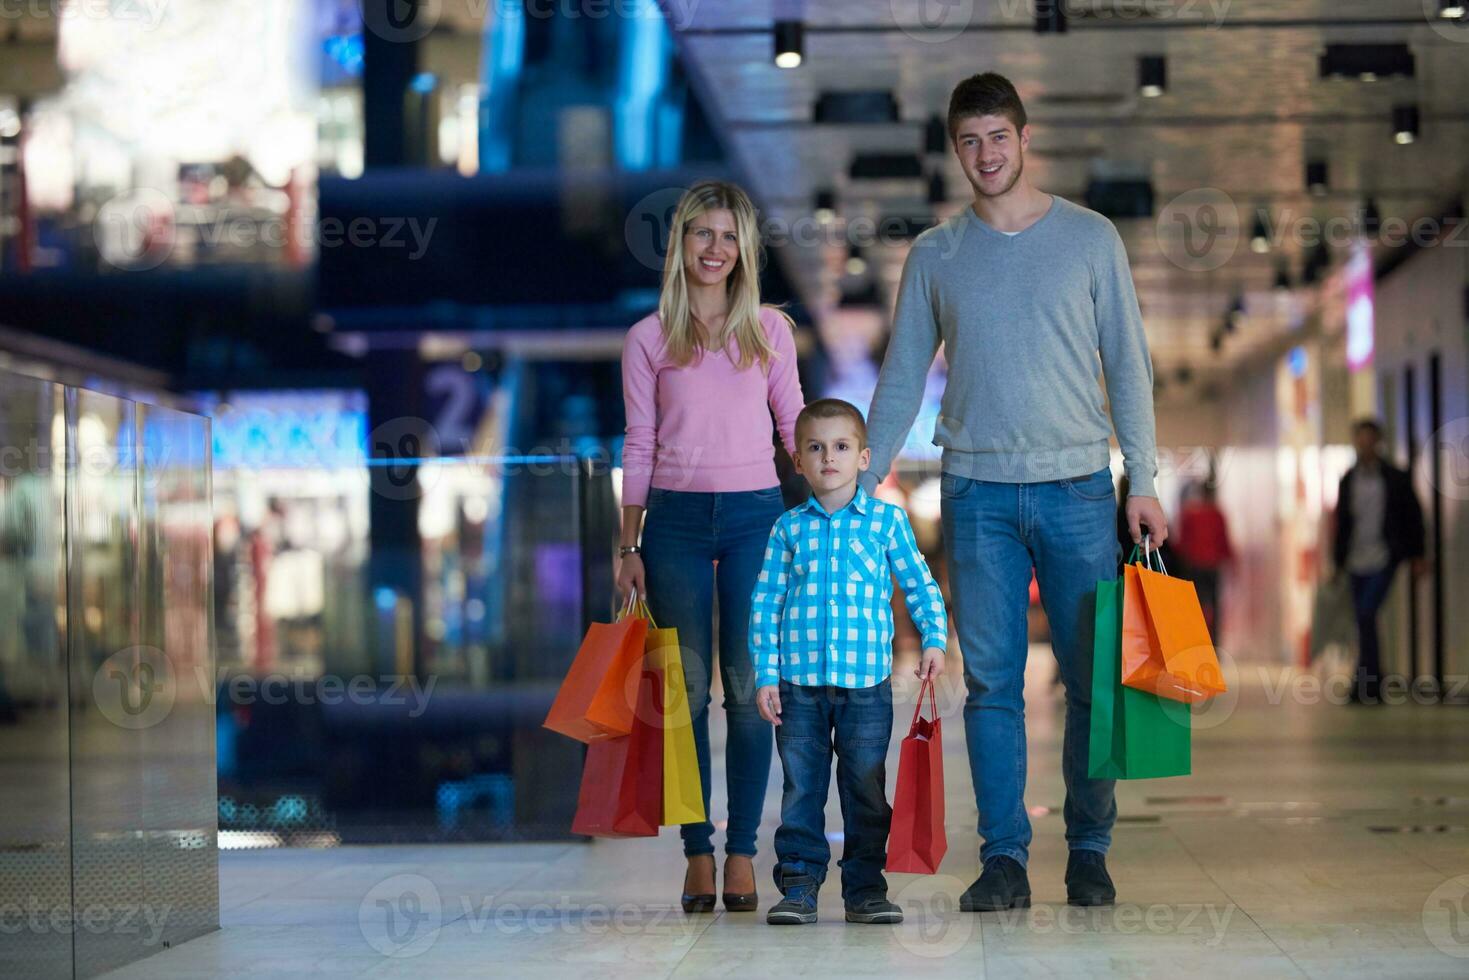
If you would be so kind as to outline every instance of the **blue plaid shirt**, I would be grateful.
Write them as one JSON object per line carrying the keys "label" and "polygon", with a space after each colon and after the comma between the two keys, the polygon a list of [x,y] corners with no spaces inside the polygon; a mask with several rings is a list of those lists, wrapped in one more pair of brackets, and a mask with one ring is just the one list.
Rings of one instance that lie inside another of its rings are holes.
{"label": "blue plaid shirt", "polygon": [[878,684],[890,676],[892,635],[891,591],[894,572],[904,592],[906,604],[922,635],[923,647],[947,648],[947,619],[942,596],[918,547],[904,509],[872,498],[859,486],[851,502],[830,515],[815,497],[783,514],[773,527],[752,598],[749,640],[759,686],[775,685],[781,678],[798,685],[861,688]]}

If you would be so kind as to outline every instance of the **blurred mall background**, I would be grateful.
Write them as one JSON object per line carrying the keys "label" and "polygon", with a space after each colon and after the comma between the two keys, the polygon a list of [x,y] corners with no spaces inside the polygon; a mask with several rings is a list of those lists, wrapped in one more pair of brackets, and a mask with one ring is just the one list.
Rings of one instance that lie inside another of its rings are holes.
{"label": "blurred mall background", "polygon": [[[83,824],[178,826],[152,806],[217,762],[219,848],[566,838],[575,801],[580,748],[538,727],[586,624],[610,611],[623,423],[618,357],[625,328],[655,307],[668,213],[681,188],[706,175],[736,179],[754,194],[768,243],[763,292],[796,318],[803,390],[867,405],[884,350],[898,275],[912,237],[970,202],[941,121],[954,82],[988,68],[1016,82],[1036,133],[1026,162],[1035,185],[1106,213],[1126,242],[1155,364],[1161,495],[1170,516],[1203,484],[1215,484],[1237,559],[1224,572],[1216,641],[1239,664],[1312,667],[1312,604],[1330,569],[1330,523],[1356,417],[1381,418],[1388,457],[1411,470],[1428,525],[1428,573],[1398,580],[1384,620],[1386,662],[1425,702],[1464,701],[1469,661],[1469,231],[1464,221],[1469,184],[1469,24],[1458,6],[1433,0],[1235,0],[1227,4],[912,4],[875,0],[587,0],[140,0],[100,2],[0,2],[0,652],[0,764],[30,773],[38,751],[72,753],[73,785],[40,779],[24,806],[6,795],[3,834],[39,854]],[[65,695],[122,649],[163,650],[177,678],[178,734],[114,751]],[[941,358],[889,494],[907,503],[921,542],[939,570],[937,450],[929,441],[945,374]],[[90,873],[115,875],[123,843],[113,842]],[[177,764],[178,782],[150,783],[154,757]],[[115,949],[89,952],[98,967],[127,958]],[[215,813],[184,820],[212,835]],[[804,485],[783,472],[792,504]]]}

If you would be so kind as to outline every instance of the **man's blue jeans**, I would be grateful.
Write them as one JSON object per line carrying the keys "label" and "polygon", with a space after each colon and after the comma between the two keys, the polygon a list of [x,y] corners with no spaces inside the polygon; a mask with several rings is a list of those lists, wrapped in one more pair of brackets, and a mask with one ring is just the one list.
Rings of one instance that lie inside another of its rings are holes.
{"label": "man's blue jeans", "polygon": [[[711,765],[708,718],[713,661],[713,607],[717,591],[719,613],[719,663],[727,723],[726,768],[729,808],[725,853],[754,856],[772,756],[771,726],[759,717],[754,698],[754,671],[748,641],[751,598],[772,527],[785,509],[779,486],[757,491],[708,493],[650,489],[642,542],[649,609],[658,625],[678,629],[706,813],[710,803]],[[681,826],[685,855],[713,854],[713,824],[707,821]]]}
{"label": "man's blue jeans", "polygon": [[1113,780],[1087,778],[1096,583],[1116,578],[1121,557],[1116,531],[1116,503],[1110,471],[1104,468],[1086,477],[1026,484],[977,481],[945,472],[941,482],[943,528],[948,555],[952,604],[963,658],[967,696],[964,713],[967,746],[979,817],[981,862],[1004,854],[1026,865],[1032,832],[1023,800],[1027,769],[1023,684],[1027,652],[1028,585],[1034,567],[1066,696],[1062,773],[1066,788],[1064,815],[1069,848],[1107,852],[1116,815]]}
{"label": "man's blue jeans", "polygon": [[1351,592],[1359,638],[1359,657],[1354,679],[1354,695],[1359,700],[1374,702],[1379,700],[1383,675],[1381,662],[1378,614],[1390,590],[1397,567],[1395,561],[1372,573],[1351,573],[1350,578]]}
{"label": "man's blue jeans", "polygon": [[831,854],[824,825],[834,748],[837,761],[837,788],[843,820],[844,842],[841,862],[842,896],[847,905],[855,905],[870,897],[886,897],[887,886],[882,870],[886,862],[886,845],[892,814],[885,793],[885,762],[893,724],[892,690],[890,678],[875,686],[851,689],[831,686],[802,686],[780,681],[781,723],[774,733],[784,772],[781,824],[773,838],[776,855],[775,880],[783,895],[785,879],[809,874],[819,886],[825,879]]}

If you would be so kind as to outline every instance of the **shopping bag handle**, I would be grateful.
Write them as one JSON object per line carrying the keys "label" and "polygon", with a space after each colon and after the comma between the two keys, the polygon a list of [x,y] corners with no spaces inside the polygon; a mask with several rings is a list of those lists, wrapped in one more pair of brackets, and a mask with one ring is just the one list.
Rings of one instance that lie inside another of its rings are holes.
{"label": "shopping bag handle", "polygon": [[[1150,547],[1150,534],[1144,534],[1142,544],[1135,544],[1126,564],[1140,564],[1152,571],[1152,562],[1155,557],[1162,574],[1168,574],[1159,550]],[[1144,559],[1139,561],[1140,551]]]}
{"label": "shopping bag handle", "polygon": [[931,707],[934,720],[937,720],[938,716],[934,691],[934,684],[932,678],[925,678],[922,682],[919,693],[918,699],[910,729],[916,728],[924,702],[924,695],[927,694],[929,706]]}
{"label": "shopping bag handle", "polygon": [[1151,568],[1151,557],[1155,556],[1162,574],[1167,575],[1168,573],[1161,554],[1161,551],[1157,549],[1150,549],[1150,534],[1145,533],[1143,537],[1143,548],[1145,556],[1149,556],[1147,560]]}
{"label": "shopping bag handle", "polygon": [[644,599],[636,589],[630,591],[627,601],[617,616],[617,622],[631,614],[647,620],[651,628],[656,629],[658,628]]}

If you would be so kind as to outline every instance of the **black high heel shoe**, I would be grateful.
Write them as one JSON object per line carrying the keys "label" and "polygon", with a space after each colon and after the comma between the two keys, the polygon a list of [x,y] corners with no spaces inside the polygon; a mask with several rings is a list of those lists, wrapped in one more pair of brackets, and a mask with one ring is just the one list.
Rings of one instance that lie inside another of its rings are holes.
{"label": "black high heel shoe", "polygon": [[[683,911],[688,914],[701,913],[710,913],[714,910],[716,895],[711,893],[690,894],[685,890],[681,897],[681,906]],[[688,872],[686,871],[684,886],[687,890],[688,880]],[[713,855],[708,855],[711,865],[713,864]]]}
{"label": "black high heel shoe", "polygon": [[[735,893],[727,891],[722,893],[723,906],[729,911],[755,911],[758,907],[758,893],[753,890],[747,893]],[[728,881],[728,858],[726,864],[726,881]]]}

